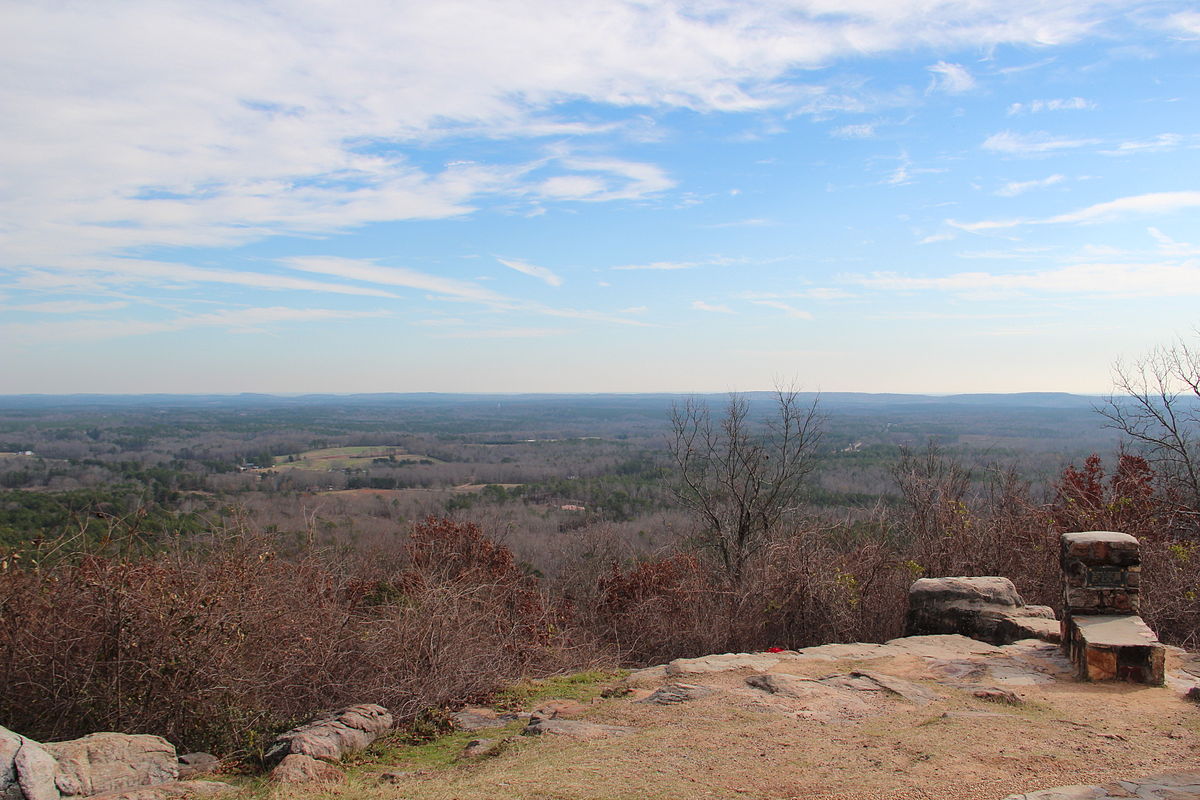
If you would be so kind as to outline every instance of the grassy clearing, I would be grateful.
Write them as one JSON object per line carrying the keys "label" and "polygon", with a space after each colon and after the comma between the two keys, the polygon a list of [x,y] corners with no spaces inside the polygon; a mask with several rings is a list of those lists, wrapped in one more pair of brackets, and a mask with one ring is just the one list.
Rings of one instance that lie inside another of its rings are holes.
{"label": "grassy clearing", "polygon": [[426,461],[434,463],[443,463],[426,455],[406,453],[402,448],[382,446],[356,446],[352,447],[323,448],[277,457],[272,470],[299,470],[322,471],[349,469],[363,469],[372,466],[376,459],[388,459],[388,464],[399,464]]}

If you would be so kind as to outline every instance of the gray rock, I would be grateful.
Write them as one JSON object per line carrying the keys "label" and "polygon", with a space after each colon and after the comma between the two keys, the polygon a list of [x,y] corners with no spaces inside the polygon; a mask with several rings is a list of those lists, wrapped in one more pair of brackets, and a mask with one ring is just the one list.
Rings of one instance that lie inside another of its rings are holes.
{"label": "gray rock", "polygon": [[264,758],[268,764],[277,763],[290,754],[298,754],[333,761],[340,759],[345,754],[366,748],[380,735],[391,730],[394,725],[392,714],[382,706],[371,704],[361,704],[319,714],[308,722],[277,737],[267,751]]}
{"label": "gray rock", "polygon": [[75,740],[45,744],[45,750],[57,760],[59,766],[56,782],[59,792],[64,796],[88,797],[130,788],[178,781],[179,764],[174,746],[161,737],[149,735],[133,735],[110,732],[92,733]]}
{"label": "gray rock", "polygon": [[773,694],[796,698],[807,698],[813,696],[817,682],[795,676],[775,673],[765,673],[758,675],[754,675],[746,678],[745,683],[754,688]]}
{"label": "gray rock", "polygon": [[674,683],[658,688],[650,696],[634,702],[649,704],[672,705],[694,700],[716,694],[715,690],[707,687],[692,684],[680,683]]}
{"label": "gray rock", "polygon": [[850,673],[851,678],[864,678],[874,683],[887,691],[900,696],[916,705],[923,706],[940,699],[941,696],[932,690],[915,683],[881,673],[864,671],[855,671]]}
{"label": "gray rock", "polygon": [[579,720],[557,719],[535,719],[522,731],[523,735],[536,735],[557,736],[570,739],[587,740],[601,739],[616,735],[623,735],[635,732],[635,728],[599,724]]}
{"label": "gray rock", "polygon": [[508,743],[510,739],[481,738],[469,741],[457,758],[464,759],[482,758],[497,755]]}
{"label": "gray rock", "polygon": [[1053,623],[1053,611],[1045,606],[1026,606],[1010,580],[1005,577],[982,577],[921,578],[910,587],[906,631],[907,635],[959,634],[998,645],[1007,644],[1025,638],[1049,638],[1058,636],[1058,628]]}
{"label": "gray rock", "polygon": [[220,765],[220,760],[212,754],[201,752],[197,752],[178,756],[179,767],[178,776],[181,780],[195,775],[209,773],[217,770]]}
{"label": "gray rock", "polygon": [[333,783],[341,781],[344,775],[343,771],[338,767],[334,765],[303,754],[291,753],[284,757],[271,771],[270,778],[273,782],[284,784],[297,784],[318,782],[325,783]]}
{"label": "gray rock", "polygon": [[464,710],[449,715],[456,729],[471,732],[484,729],[502,726],[503,722],[493,715],[488,715],[472,710]]}

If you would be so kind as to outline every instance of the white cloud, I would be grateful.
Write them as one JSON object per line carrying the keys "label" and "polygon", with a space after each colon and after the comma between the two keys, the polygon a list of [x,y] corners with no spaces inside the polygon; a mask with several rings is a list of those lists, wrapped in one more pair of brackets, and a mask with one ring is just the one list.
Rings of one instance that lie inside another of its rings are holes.
{"label": "white cloud", "polygon": [[170,320],[102,319],[79,319],[40,323],[12,323],[0,325],[0,336],[11,342],[54,341],[90,341],[165,333],[197,328],[222,328],[235,333],[260,333],[267,326],[283,323],[312,322],[324,322],[336,319],[356,319],[389,316],[386,311],[353,311],[275,307],[262,307],[219,311],[206,314],[186,314]]}
{"label": "white cloud", "polygon": [[946,223],[970,232],[1011,228],[1023,225],[1070,224],[1093,224],[1118,220],[1129,216],[1146,214],[1165,215],[1191,208],[1200,207],[1200,191],[1179,191],[1136,195],[1096,204],[1075,211],[1046,218],[1032,219],[987,220],[973,223],[962,223],[947,219]]}
{"label": "white cloud", "polygon": [[957,94],[969,91],[976,87],[976,81],[967,69],[959,64],[941,61],[927,68],[933,75],[933,81],[929,87],[929,91],[940,91],[952,94]]}
{"label": "white cloud", "polygon": [[1194,147],[1200,144],[1200,136],[1185,136],[1173,133],[1163,133],[1147,139],[1125,141],[1120,143],[1115,148],[1099,151],[1105,155],[1128,155],[1149,152],[1163,152],[1177,149],[1186,146]]}
{"label": "white cloud", "polygon": [[103,303],[88,301],[80,301],[60,300],[14,306],[8,306],[9,310],[48,314],[83,314],[121,309],[129,306],[128,302],[118,301]]}
{"label": "white cloud", "polygon": [[532,265],[522,261],[497,258],[498,261],[505,266],[516,271],[539,279],[552,286],[561,286],[563,282],[562,278],[551,270],[544,267]]}
{"label": "white cloud", "polygon": [[985,140],[982,146],[984,150],[1010,155],[1038,155],[1097,144],[1099,140],[1087,138],[1056,137],[1044,132],[1038,132],[1023,134],[1005,130],[992,135]]}
{"label": "white cloud", "polygon": [[1012,115],[1017,115],[1025,113],[1039,113],[1047,111],[1078,110],[1088,110],[1096,108],[1096,104],[1079,96],[1070,98],[1059,98],[1047,100],[1034,100],[1026,104],[1017,102],[1010,105],[1007,114]]}
{"label": "white cloud", "polygon": [[957,237],[952,233],[944,232],[926,236],[917,241],[919,245],[923,245],[953,240]]}
{"label": "white cloud", "polygon": [[1015,181],[1007,183],[995,192],[996,195],[1004,197],[1014,197],[1031,190],[1045,188],[1060,183],[1065,180],[1065,176],[1058,174],[1054,174],[1045,178],[1026,181]]}
{"label": "white cloud", "polygon": [[651,271],[672,271],[677,270],[690,269],[701,265],[701,262],[651,262],[644,264],[633,264],[616,266],[612,267],[613,270],[630,271],[648,270]]}
{"label": "white cloud", "polygon": [[470,282],[446,278],[406,268],[381,266],[368,259],[355,259],[327,256],[306,256],[281,259],[281,263],[298,270],[381,285],[402,287],[424,291],[451,298],[489,304],[510,305],[512,300],[491,290]]}
{"label": "white cloud", "polygon": [[851,139],[865,139],[874,137],[876,132],[874,123],[864,123],[862,124],[855,124],[838,127],[832,131],[832,135],[840,138]]}
{"label": "white cloud", "polygon": [[696,299],[691,305],[692,309],[700,311],[728,314],[736,313],[727,306],[723,304],[710,304]]}
{"label": "white cloud", "polygon": [[776,300],[751,300],[750,302],[763,306],[783,311],[789,317],[801,319],[813,319],[813,315],[810,312],[798,309],[786,303]]}
{"label": "white cloud", "polygon": [[853,281],[869,288],[890,291],[939,291],[970,295],[1005,293],[1041,293],[1071,295],[1084,294],[1129,297],[1165,297],[1183,295],[1200,295],[1200,263],[1189,261],[1177,263],[1089,263],[1075,264],[1042,271],[1017,273],[962,272],[940,277],[913,277],[887,272],[878,272],[865,276],[851,277]]}
{"label": "white cloud", "polygon": [[1200,37],[1200,12],[1192,11],[1187,11],[1176,14],[1169,18],[1169,23],[1176,29],[1190,38],[1195,37]]}
{"label": "white cloud", "polygon": [[[327,234],[378,221],[462,217],[491,195],[600,202],[637,199],[671,189],[673,181],[659,166],[595,157],[512,164],[455,159],[438,168],[419,166],[404,156],[405,148],[462,136],[534,140],[613,136],[641,127],[647,108],[729,113],[769,109],[818,113],[864,106],[857,89],[798,82],[797,69],[828,66],[838,60],[913,49],[1055,44],[1078,40],[1116,12],[1103,0],[1050,4],[1035,0],[1010,0],[1001,6],[969,0],[915,0],[794,3],[719,0],[702,8],[677,0],[649,3],[626,0],[529,0],[519,7],[480,0],[366,0],[335,8],[323,3],[127,0],[120,3],[29,3],[1,6],[0,101],[6,120],[0,139],[0,245],[9,266],[48,267],[68,257],[113,256],[148,247],[230,246],[281,234]],[[601,122],[565,118],[567,100],[601,105],[618,118]],[[938,83],[953,91],[969,78],[958,64],[933,67]]]}

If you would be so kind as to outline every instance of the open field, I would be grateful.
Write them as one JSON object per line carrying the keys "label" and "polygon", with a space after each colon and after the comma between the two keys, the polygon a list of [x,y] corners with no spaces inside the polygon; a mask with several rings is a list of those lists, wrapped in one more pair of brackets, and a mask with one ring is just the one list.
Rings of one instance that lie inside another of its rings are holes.
{"label": "open field", "polygon": [[365,469],[377,464],[390,465],[412,463],[441,463],[437,460],[425,455],[406,453],[403,448],[380,446],[349,446],[324,448],[276,457],[274,465],[270,468],[262,467],[259,471],[270,469],[281,470],[293,470],[332,471],[350,469]]}

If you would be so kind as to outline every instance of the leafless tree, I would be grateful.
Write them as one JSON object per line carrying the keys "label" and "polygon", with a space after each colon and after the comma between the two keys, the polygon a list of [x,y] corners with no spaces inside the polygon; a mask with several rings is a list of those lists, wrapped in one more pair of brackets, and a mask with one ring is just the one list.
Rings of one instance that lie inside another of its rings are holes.
{"label": "leafless tree", "polygon": [[679,477],[672,490],[680,503],[697,515],[702,525],[700,545],[714,552],[733,584],[740,584],[747,562],[767,544],[783,517],[796,510],[805,476],[812,470],[814,453],[820,437],[821,421],[816,398],[810,404],[802,402],[794,389],[776,389],[772,413],[760,423],[752,418],[750,401],[743,395],[731,394],[720,419],[714,420],[707,403],[693,398],[672,407],[672,435],[668,447]]}
{"label": "leafless tree", "polygon": [[1124,434],[1151,463],[1174,495],[1192,509],[1200,509],[1200,354],[1181,341],[1172,346],[1156,348],[1133,364],[1118,362],[1114,365],[1114,391],[1097,411],[1108,420],[1109,425]]}

